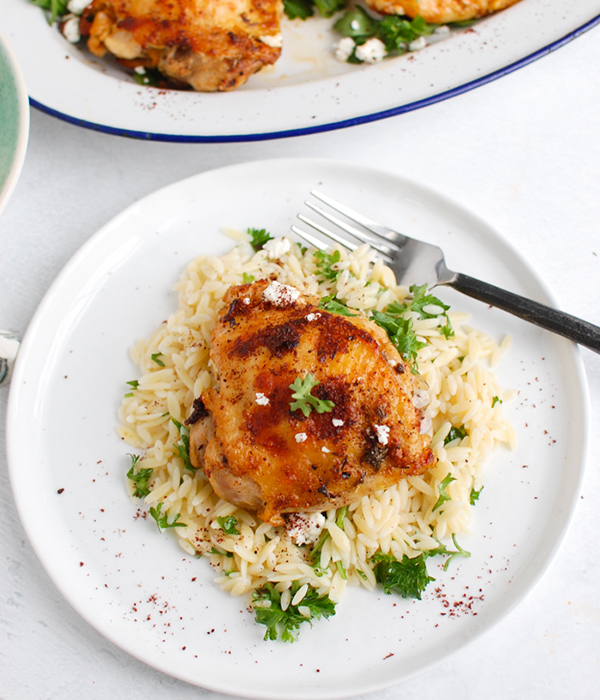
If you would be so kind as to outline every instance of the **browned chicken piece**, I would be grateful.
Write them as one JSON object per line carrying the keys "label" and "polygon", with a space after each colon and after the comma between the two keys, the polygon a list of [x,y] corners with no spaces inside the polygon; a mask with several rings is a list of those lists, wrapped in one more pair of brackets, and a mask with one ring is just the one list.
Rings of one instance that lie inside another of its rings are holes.
{"label": "browned chicken piece", "polygon": [[[366,494],[383,489],[408,476],[421,474],[436,462],[428,436],[420,433],[423,414],[413,403],[422,393],[424,381],[407,366],[382,329],[362,315],[347,317],[318,309],[318,299],[300,294],[299,290],[267,280],[230,288],[212,336],[211,357],[217,376],[216,386],[202,394],[189,420],[192,464],[203,468],[218,496],[237,505],[257,512],[260,518],[275,525],[282,525],[284,513],[322,511],[354,502]],[[306,415],[294,403],[290,386],[299,378],[305,380],[309,374],[319,382],[309,393],[321,401]]]}
{"label": "browned chicken piece", "polygon": [[90,51],[101,58],[109,52],[128,68],[155,68],[177,84],[188,85],[199,91],[227,91],[236,88],[264,66],[275,62],[281,54],[281,38],[279,22],[282,8],[281,0],[94,0],[83,12],[80,24],[81,34],[88,37],[87,44]]}
{"label": "browned chicken piece", "polygon": [[429,23],[440,24],[463,21],[480,18],[484,16],[499,11],[514,4],[520,0],[366,0],[367,6],[382,14],[389,14],[406,15],[412,18],[420,16]]}

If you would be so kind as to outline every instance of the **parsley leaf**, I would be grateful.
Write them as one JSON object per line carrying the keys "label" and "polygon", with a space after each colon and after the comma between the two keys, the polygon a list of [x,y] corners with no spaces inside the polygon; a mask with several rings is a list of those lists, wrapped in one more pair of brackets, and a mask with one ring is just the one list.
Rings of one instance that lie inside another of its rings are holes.
{"label": "parsley leaf", "polygon": [[446,445],[453,441],[457,439],[461,439],[465,438],[468,434],[464,426],[456,427],[453,426],[444,440],[444,445]]}
{"label": "parsley leaf", "polygon": [[161,511],[163,504],[161,501],[156,508],[152,507],[150,509],[150,514],[156,521],[159,531],[169,528],[180,527],[187,527],[186,523],[177,522],[180,516],[179,512],[170,522],[167,513],[162,513]]}
{"label": "parsley leaf", "polygon": [[483,486],[478,490],[476,490],[473,485],[470,494],[470,504],[473,505],[478,501],[482,491],[484,487]]}
{"label": "parsley leaf", "polygon": [[151,354],[151,360],[161,367],[165,367],[164,363],[160,358],[163,354],[160,352],[156,353]]}
{"label": "parsley leaf", "polygon": [[292,397],[296,401],[290,402],[290,409],[293,411],[300,409],[306,418],[313,408],[320,414],[326,412],[331,412],[334,406],[333,402],[329,400],[322,400],[310,393],[313,387],[321,383],[308,372],[304,379],[299,377],[288,387],[293,390]]}
{"label": "parsley leaf", "polygon": [[235,516],[218,516],[217,521],[224,532],[228,535],[239,535],[240,533],[237,527],[238,521]]}
{"label": "parsley leaf", "polygon": [[346,4],[346,0],[283,0],[284,12],[289,19],[294,19],[298,18],[304,20],[313,15],[315,7],[320,15],[327,18],[332,16],[337,11],[344,8]]}
{"label": "parsley leaf", "polygon": [[451,498],[446,492],[448,485],[452,482],[456,480],[449,472],[439,485],[438,488],[439,496],[432,510],[435,511]]}
{"label": "parsley leaf", "polygon": [[377,552],[370,560],[375,563],[373,570],[377,581],[381,584],[386,594],[396,593],[405,598],[412,598],[421,599],[421,594],[429,583],[436,580],[428,575],[426,564],[427,552],[413,558],[403,555],[402,560],[398,561],[393,555]]}
{"label": "parsley leaf", "polygon": [[316,7],[320,15],[326,18],[330,17],[338,11],[342,9],[346,6],[346,0],[314,0],[315,7]]}
{"label": "parsley leaf", "polygon": [[135,82],[141,85],[146,86],[159,87],[165,84],[165,76],[157,69],[145,68],[143,74],[142,72],[134,71],[132,75]]}
{"label": "parsley leaf", "polygon": [[413,327],[412,318],[404,319],[400,314],[405,313],[402,309],[396,314],[392,308],[393,304],[384,312],[374,311],[371,318],[376,323],[386,331],[391,342],[396,348],[404,360],[414,365],[416,362],[417,352],[427,344],[418,340]]}
{"label": "parsley leaf", "polygon": [[445,319],[445,323],[439,327],[442,334],[447,338],[452,337],[454,333],[447,312],[450,307],[442,302],[439,298],[427,293],[427,284],[422,285],[412,285],[409,290],[413,296],[412,301],[401,304],[392,304],[388,309],[394,308],[397,313],[404,311],[412,311],[418,313],[420,319],[425,319],[435,318],[441,316]]}
{"label": "parsley leaf", "polygon": [[33,4],[45,10],[49,11],[49,24],[53,24],[56,19],[61,17],[67,13],[67,8],[68,0],[31,0]]}
{"label": "parsley leaf", "polygon": [[316,274],[330,281],[336,281],[341,274],[341,270],[336,270],[332,269],[332,265],[341,261],[341,254],[339,250],[335,250],[332,254],[322,250],[315,250],[314,255],[317,261],[316,270]]}
{"label": "parsley leaf", "polygon": [[[290,604],[285,611],[281,608],[281,595],[272,583],[268,582],[252,593],[256,622],[267,627],[264,637],[265,640],[276,640],[280,638],[285,642],[294,642],[298,639],[299,628],[302,623],[309,622],[311,626],[314,619],[327,618],[335,614],[335,603],[326,595],[319,596],[314,588],[309,587],[303,599],[296,605]],[[300,587],[300,583],[294,580],[290,591],[292,600]]]}
{"label": "parsley leaf", "polygon": [[[434,24],[429,24],[420,16],[413,18],[400,15],[388,15],[380,19],[373,17],[361,7],[356,7],[343,15],[334,25],[335,30],[345,37],[351,37],[357,45],[364,44],[369,38],[376,37],[385,44],[387,54],[400,55],[409,51],[409,44],[420,37],[432,35],[438,25]],[[352,62],[362,62],[353,54],[348,60]]]}
{"label": "parsley leaf", "polygon": [[251,245],[255,252],[260,251],[268,241],[274,238],[264,229],[248,228],[247,232],[251,237]]}
{"label": "parsley leaf", "polygon": [[189,429],[171,416],[170,420],[176,427],[180,436],[180,440],[174,445],[180,457],[184,463],[186,469],[194,471],[195,469],[191,462],[190,455]]}
{"label": "parsley leaf", "polygon": [[314,4],[313,0],[283,0],[284,12],[289,19],[294,19],[298,18],[304,20],[313,15],[314,11]]}
{"label": "parsley leaf", "polygon": [[461,547],[458,543],[456,539],[456,535],[452,533],[452,540],[456,548],[456,551],[452,551],[448,550],[445,546],[441,544],[437,549],[426,553],[430,555],[439,554],[448,554],[450,555],[444,564],[443,569],[446,572],[450,563],[454,558],[459,557],[470,558],[471,553]]}
{"label": "parsley leaf", "polygon": [[131,461],[131,466],[126,476],[135,484],[134,497],[142,498],[148,495],[150,491],[149,486],[149,482],[153,474],[153,468],[143,468],[136,472],[135,471],[135,467],[140,459],[140,455],[129,454]]}
{"label": "parsley leaf", "polygon": [[329,295],[321,299],[319,303],[319,308],[342,316],[353,317],[358,314],[351,313],[350,309],[334,295]]}
{"label": "parsley leaf", "polygon": [[255,277],[252,275],[245,272],[243,274],[243,284],[249,284],[255,281]]}

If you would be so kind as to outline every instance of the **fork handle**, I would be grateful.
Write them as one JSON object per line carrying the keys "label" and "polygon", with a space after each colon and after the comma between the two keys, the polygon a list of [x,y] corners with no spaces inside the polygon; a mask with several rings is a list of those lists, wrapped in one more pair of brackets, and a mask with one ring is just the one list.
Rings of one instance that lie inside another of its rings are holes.
{"label": "fork handle", "polygon": [[568,314],[463,274],[458,273],[446,284],[460,292],[496,307],[500,308],[536,325],[572,340],[600,354],[600,327]]}

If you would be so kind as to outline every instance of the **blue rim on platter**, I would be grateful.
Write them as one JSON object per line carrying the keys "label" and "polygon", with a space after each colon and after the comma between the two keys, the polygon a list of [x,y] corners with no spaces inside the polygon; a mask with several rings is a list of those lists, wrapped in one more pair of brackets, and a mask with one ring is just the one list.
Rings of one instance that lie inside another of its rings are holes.
{"label": "blue rim on platter", "polygon": [[238,135],[225,135],[207,136],[173,135],[162,133],[153,133],[114,128],[70,117],[32,99],[30,104],[45,113],[76,125],[105,133],[148,140],[187,143],[226,143],[260,141],[321,133],[368,123],[416,110],[457,96],[494,81],[530,64],[567,44],[600,23],[600,14],[582,26],[558,40],[531,54],[501,69],[450,90],[436,94],[428,98],[379,112],[317,126],[272,132]]}
{"label": "blue rim on platter", "polygon": [[321,133],[376,121],[416,110],[454,97],[501,78],[560,48],[600,23],[600,0],[522,0],[507,9],[479,20],[474,26],[453,31],[443,40],[436,41],[424,50],[384,60],[374,65],[352,65],[336,61],[332,47],[339,37],[333,29],[333,20],[315,17],[305,22],[283,18],[284,49],[278,63],[252,76],[248,82],[232,92],[216,93],[170,90],[141,86],[112,62],[100,59],[65,40],[56,27],[49,27],[43,12],[28,0],[4,0],[0,8],[0,23],[19,61],[28,86],[31,104],[40,110],[72,124],[105,133],[156,141],[222,143],[266,140]]}

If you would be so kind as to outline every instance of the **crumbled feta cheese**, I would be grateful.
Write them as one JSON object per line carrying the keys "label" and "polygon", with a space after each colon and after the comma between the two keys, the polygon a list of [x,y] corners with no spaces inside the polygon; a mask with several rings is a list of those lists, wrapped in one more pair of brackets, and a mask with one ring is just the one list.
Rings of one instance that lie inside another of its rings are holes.
{"label": "crumbled feta cheese", "polygon": [[62,32],[64,36],[69,42],[74,44],[78,43],[81,37],[79,27],[79,17],[72,16],[66,20],[62,26]]}
{"label": "crumbled feta cheese", "polygon": [[269,240],[262,248],[267,251],[269,259],[274,260],[281,258],[284,255],[290,251],[291,243],[289,239],[285,237],[275,238]]}
{"label": "crumbled feta cheese", "polygon": [[68,11],[76,15],[81,15],[83,11],[91,2],[91,0],[69,0],[67,7]]}
{"label": "crumbled feta cheese", "polygon": [[389,440],[390,427],[388,426],[375,424],[374,427],[379,443],[383,445],[387,445]]}
{"label": "crumbled feta cheese", "polygon": [[270,302],[277,306],[287,306],[292,304],[297,300],[300,295],[300,291],[292,286],[282,284],[276,281],[272,281],[269,285],[263,292],[263,296],[265,300]]}
{"label": "crumbled feta cheese", "polygon": [[355,55],[361,61],[372,64],[380,61],[385,57],[386,53],[385,45],[379,38],[374,37],[369,39],[363,44],[356,47]]}
{"label": "crumbled feta cheese", "polygon": [[332,423],[335,427],[339,427],[343,426],[345,421],[340,419],[334,418],[332,419]]}
{"label": "crumbled feta cheese", "polygon": [[356,45],[354,41],[351,37],[344,37],[336,44],[335,49],[335,58],[339,61],[346,62],[352,54],[354,50]]}
{"label": "crumbled feta cheese", "polygon": [[139,75],[145,75],[146,71],[145,67],[143,66],[137,66],[134,68],[134,72]]}
{"label": "crumbled feta cheese", "polygon": [[408,44],[409,51],[419,51],[427,46],[427,41],[425,37],[421,36]]}
{"label": "crumbled feta cheese", "polygon": [[310,322],[311,322],[321,317],[321,314],[319,313],[309,313],[305,318]]}
{"label": "crumbled feta cheese", "polygon": [[282,34],[280,33],[275,35],[270,35],[260,36],[259,39],[261,42],[272,48],[282,48],[283,44]]}
{"label": "crumbled feta cheese", "polygon": [[325,522],[325,517],[320,513],[296,513],[286,516],[286,525],[287,533],[294,543],[298,546],[315,542],[318,538]]}
{"label": "crumbled feta cheese", "polygon": [[307,440],[307,434],[303,432],[295,434],[295,439],[297,443],[301,443]]}
{"label": "crumbled feta cheese", "polygon": [[251,302],[250,298],[247,297],[243,299],[243,303],[246,305],[249,305]]}
{"label": "crumbled feta cheese", "polygon": [[446,25],[437,26],[433,33],[436,35],[446,35],[450,34],[450,28]]}
{"label": "crumbled feta cheese", "polygon": [[321,449],[323,453],[330,453],[330,450],[325,446],[324,445]]}
{"label": "crumbled feta cheese", "polygon": [[269,398],[263,393],[256,393],[255,397],[255,401],[258,405],[265,406],[263,405],[268,405],[270,402]]}

